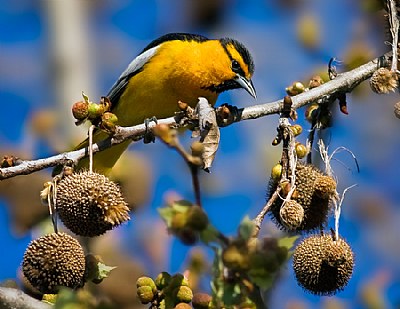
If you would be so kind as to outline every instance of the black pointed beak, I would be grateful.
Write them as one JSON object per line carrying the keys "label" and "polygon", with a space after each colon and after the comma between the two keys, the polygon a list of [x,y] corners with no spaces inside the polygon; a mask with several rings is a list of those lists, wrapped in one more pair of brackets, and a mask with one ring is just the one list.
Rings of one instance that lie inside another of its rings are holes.
{"label": "black pointed beak", "polygon": [[238,74],[236,74],[236,78],[234,80],[239,84],[241,88],[245,89],[253,98],[256,98],[256,92],[253,84],[252,81]]}

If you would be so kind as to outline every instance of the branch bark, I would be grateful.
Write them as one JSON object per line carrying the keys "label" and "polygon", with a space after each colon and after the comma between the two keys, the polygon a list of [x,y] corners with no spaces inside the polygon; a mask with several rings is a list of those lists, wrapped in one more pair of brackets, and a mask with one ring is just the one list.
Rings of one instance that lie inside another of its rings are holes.
{"label": "branch bark", "polygon": [[0,308],[5,309],[51,309],[52,306],[43,302],[33,298],[20,290],[11,288],[0,287]]}
{"label": "branch bark", "polygon": [[[379,59],[377,58],[350,71],[340,74],[334,79],[320,86],[292,97],[292,108],[297,109],[323,97],[331,95],[336,92],[350,92],[359,84],[369,78],[378,67]],[[24,161],[20,164],[16,166],[4,168],[0,168],[0,180],[2,180],[20,175],[27,175],[43,169],[61,164],[65,164],[69,161],[77,162],[88,154],[87,148],[73,151],[38,160]],[[146,130],[145,124],[129,127],[117,127],[115,135],[93,145],[93,153],[100,151],[134,137],[140,136],[144,134]],[[280,113],[282,110],[283,99],[273,102],[255,105],[245,108],[239,109],[239,116],[236,122],[258,118],[273,114]],[[172,117],[164,119],[158,120],[158,124],[179,125],[179,121],[177,117]],[[386,58],[390,58],[391,52],[382,56]],[[149,128],[155,127],[155,123],[150,123]]]}

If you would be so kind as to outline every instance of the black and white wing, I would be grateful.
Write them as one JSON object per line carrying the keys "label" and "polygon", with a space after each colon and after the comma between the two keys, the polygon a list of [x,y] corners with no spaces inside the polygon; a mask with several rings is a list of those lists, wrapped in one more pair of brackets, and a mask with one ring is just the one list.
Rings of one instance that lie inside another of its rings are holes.
{"label": "black and white wing", "polygon": [[160,46],[156,46],[146,50],[140,54],[130,63],[125,71],[121,75],[117,81],[112,87],[107,96],[111,102],[113,108],[118,102],[120,97],[124,91],[131,77],[135,75],[141,71],[146,63],[153,57]]}

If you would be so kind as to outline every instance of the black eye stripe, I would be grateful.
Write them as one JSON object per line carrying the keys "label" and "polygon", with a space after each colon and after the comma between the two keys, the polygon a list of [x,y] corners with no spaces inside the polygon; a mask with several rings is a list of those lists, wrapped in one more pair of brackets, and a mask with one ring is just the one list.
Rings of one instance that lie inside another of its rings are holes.
{"label": "black eye stripe", "polygon": [[244,63],[247,68],[250,75],[254,74],[254,63],[252,57],[250,53],[244,45],[237,41],[233,39],[227,38],[223,38],[219,40],[225,51],[230,59],[233,60],[232,56],[229,52],[227,48],[227,47],[230,43],[236,50],[240,55]]}

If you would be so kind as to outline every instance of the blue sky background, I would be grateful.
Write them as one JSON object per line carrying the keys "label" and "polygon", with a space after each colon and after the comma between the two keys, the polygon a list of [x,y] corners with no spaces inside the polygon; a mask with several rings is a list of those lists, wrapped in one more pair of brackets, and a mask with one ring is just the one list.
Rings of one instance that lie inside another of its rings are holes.
{"label": "blue sky background", "polygon": [[[383,41],[383,29],[376,16],[362,8],[369,1],[285,1],[302,4],[285,7],[276,0],[225,0],[217,24],[199,24],[189,10],[194,1],[176,0],[163,1],[157,0],[103,1],[89,6],[86,21],[90,50],[87,67],[90,72],[76,72],[90,76],[91,83],[68,93],[74,100],[63,102],[67,107],[81,98],[80,91],[90,89],[89,96],[94,99],[106,94],[113,83],[127,65],[150,41],[167,32],[187,32],[198,33],[212,38],[233,37],[244,43],[253,55],[256,67],[253,82],[257,90],[256,102],[242,90],[222,94],[217,104],[227,102],[241,107],[273,101],[284,96],[286,87],[296,80],[306,81],[318,70],[325,69],[331,56],[345,61],[351,47],[364,46],[357,51],[364,56],[376,57],[387,49]],[[400,150],[399,128],[400,123],[393,115],[393,104],[399,100],[398,93],[379,97],[366,87],[363,93],[347,95],[349,116],[337,113],[335,125],[330,131],[331,136],[330,147],[345,146],[356,154],[361,171],[356,173],[354,163],[348,153],[337,156],[344,164],[334,163],[334,168],[339,179],[339,190],[357,182],[358,187],[348,192],[341,217],[340,233],[351,244],[356,256],[354,275],[346,289],[330,300],[338,301],[348,308],[363,308],[360,293],[367,284],[376,284],[388,308],[400,308],[400,246],[398,241],[400,216],[399,197],[400,187],[398,154]],[[52,154],[55,149],[31,132],[28,125],[31,117],[39,110],[48,109],[58,113],[69,128],[68,133],[62,126],[60,134],[65,139],[64,147],[74,144],[86,134],[81,129],[76,128],[70,115],[64,115],[55,82],[62,65],[55,66],[52,50],[52,34],[45,1],[18,0],[14,1],[0,0],[0,103],[3,110],[0,125],[0,155],[14,151],[36,158]],[[202,176],[204,206],[213,224],[228,235],[234,235],[239,222],[247,213],[253,218],[262,207],[265,199],[269,170],[279,159],[280,149],[270,146],[276,131],[278,115],[239,123],[221,130],[221,144],[211,174]],[[147,266],[150,275],[162,270],[174,272],[181,271],[189,248],[173,240],[162,269],[146,264],[146,257],[141,254],[140,237],[157,219],[156,208],[162,206],[167,195],[176,192],[188,199],[193,198],[190,176],[178,155],[160,143],[145,145],[138,143],[131,147],[148,166],[152,181],[148,200],[129,224],[117,229],[119,241],[129,254]],[[0,259],[0,280],[15,277],[25,249],[32,235],[15,233],[10,220],[9,201],[0,195],[0,242],[4,249]],[[297,286],[289,263],[288,268],[274,290],[271,299],[271,308],[321,308],[327,301],[327,297],[316,297],[305,293]],[[316,20],[320,37],[317,50],[311,51],[300,44],[296,31],[299,21],[306,16],[311,16]],[[265,232],[277,233],[272,224],[266,222]],[[303,115],[303,111],[299,111],[299,123],[307,127]],[[72,30],[75,16],[70,16]],[[186,136],[183,141],[188,144],[191,140]],[[71,52],[78,47],[70,44]]]}

